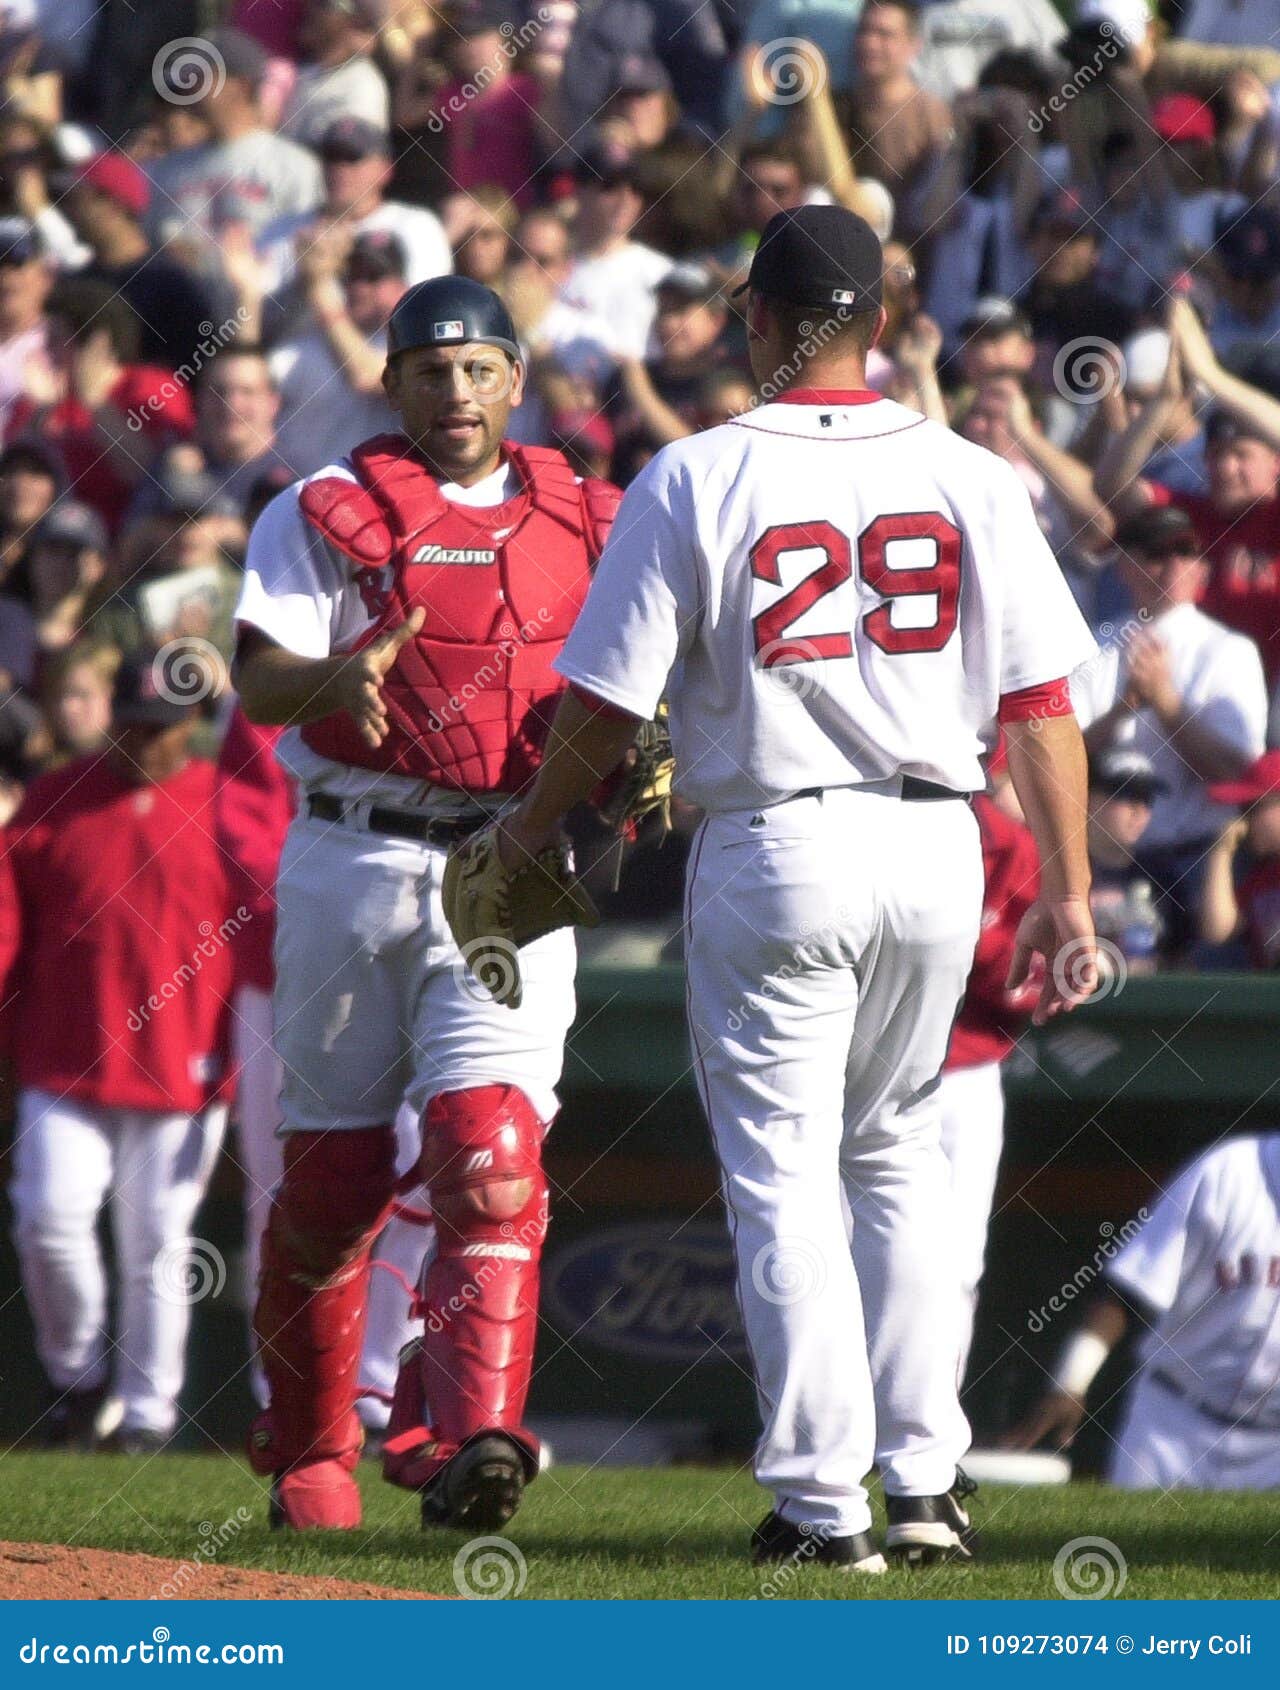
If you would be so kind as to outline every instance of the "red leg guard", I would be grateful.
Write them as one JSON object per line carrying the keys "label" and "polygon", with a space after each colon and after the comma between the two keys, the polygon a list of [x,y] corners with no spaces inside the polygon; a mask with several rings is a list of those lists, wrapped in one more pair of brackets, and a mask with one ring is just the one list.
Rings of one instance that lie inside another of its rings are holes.
{"label": "red leg guard", "polygon": [[255,1422],[250,1441],[250,1458],[257,1471],[281,1474],[303,1462],[332,1459],[351,1469],[358,1459],[362,1433],[353,1408],[365,1320],[371,1245],[388,1215],[395,1184],[395,1139],[391,1126],[366,1129],[292,1134],[285,1139],[283,1180],[274,1202],[265,1236],[255,1328],[272,1401],[269,1411]]}
{"label": "red leg guard", "polygon": [[[421,1395],[402,1377],[386,1445],[386,1473],[394,1482],[420,1486],[466,1442],[486,1432],[500,1430],[524,1451],[532,1474],[537,1470],[538,1441],[521,1425],[535,1348],[540,1253],[547,1225],[547,1190],[541,1166],[542,1127],[527,1096],[512,1086],[491,1086],[437,1095],[426,1112],[421,1174],[429,1189],[438,1247],[423,1284],[425,1329],[420,1348]],[[424,1398],[431,1425],[426,1442],[413,1449],[411,1421]]]}

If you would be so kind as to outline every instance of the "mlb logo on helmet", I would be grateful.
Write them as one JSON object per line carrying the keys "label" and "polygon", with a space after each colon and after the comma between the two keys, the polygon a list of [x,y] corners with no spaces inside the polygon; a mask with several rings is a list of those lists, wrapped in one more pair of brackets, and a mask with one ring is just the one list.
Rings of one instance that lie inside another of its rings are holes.
{"label": "mlb logo on helmet", "polygon": [[433,325],[433,338],[436,342],[460,338],[464,336],[464,323],[460,320],[449,320],[442,322],[438,322]]}
{"label": "mlb logo on helmet", "polygon": [[843,289],[833,290],[831,302],[836,305],[852,305],[855,301],[855,295],[852,291]]}

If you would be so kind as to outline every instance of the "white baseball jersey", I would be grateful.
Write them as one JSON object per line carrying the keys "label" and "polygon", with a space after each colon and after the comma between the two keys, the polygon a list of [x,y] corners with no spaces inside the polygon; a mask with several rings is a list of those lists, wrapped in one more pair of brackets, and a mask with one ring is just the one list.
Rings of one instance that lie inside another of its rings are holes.
{"label": "white baseball jersey", "polygon": [[1096,649],[1034,516],[1026,491],[1005,462],[919,414],[874,394],[792,392],[731,422],[664,448],[628,489],[581,616],[556,665],[562,674],[624,710],[649,717],[671,678],[671,718],[680,793],[710,811],[742,809],[808,789],[879,781],[903,772],[964,792],[983,786],[982,756],[993,745],[1000,696],[1065,676]]}
{"label": "white baseball jersey", "polygon": [[1180,1172],[1153,1208],[1143,1227],[1108,1266],[1107,1275],[1121,1289],[1157,1311],[1159,1317],[1142,1342],[1143,1364],[1172,1378],[1187,1400],[1223,1417],[1255,1419],[1280,1429],[1280,1132],[1231,1139],[1209,1151]]}

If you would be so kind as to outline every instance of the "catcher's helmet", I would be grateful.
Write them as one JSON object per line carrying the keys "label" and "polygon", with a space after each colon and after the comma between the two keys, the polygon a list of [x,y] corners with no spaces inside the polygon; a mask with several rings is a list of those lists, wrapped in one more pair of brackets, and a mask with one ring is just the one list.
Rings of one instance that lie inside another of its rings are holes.
{"label": "catcher's helmet", "polygon": [[434,346],[449,346],[473,342],[494,345],[506,352],[513,360],[520,357],[514,325],[505,305],[493,291],[468,277],[449,275],[421,282],[406,292],[388,320],[388,359],[406,350]]}

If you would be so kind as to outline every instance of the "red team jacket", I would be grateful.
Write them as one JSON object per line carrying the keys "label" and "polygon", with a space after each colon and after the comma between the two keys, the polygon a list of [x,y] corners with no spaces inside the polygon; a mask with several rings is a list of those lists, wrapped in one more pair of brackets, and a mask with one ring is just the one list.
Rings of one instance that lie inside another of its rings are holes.
{"label": "red team jacket", "polygon": [[273,948],[276,916],[275,885],[284,838],[296,804],[292,783],[274,753],[283,728],[251,724],[238,705],[232,716],[218,756],[213,813],[214,832],[224,855],[233,904],[249,908],[253,917],[236,936],[233,948],[236,983],[270,991],[274,983]]}
{"label": "red team jacket", "polygon": [[0,866],[0,996],[4,1043],[15,1059],[18,1083],[103,1106],[168,1112],[197,1110],[229,1090],[228,1041],[233,929],[240,925],[212,830],[213,765],[195,759],[170,780],[154,785],[129,785],[104,756],[81,759],[35,780],[4,835]]}
{"label": "red team jacket", "polygon": [[1030,830],[1006,815],[984,794],[973,800],[982,842],[985,888],[981,928],[965,996],[954,1026],[944,1069],[971,1067],[1003,1059],[1025,1026],[1038,995],[1038,988],[1025,988],[1013,995],[1004,989],[1017,926],[1038,892],[1038,857]]}

